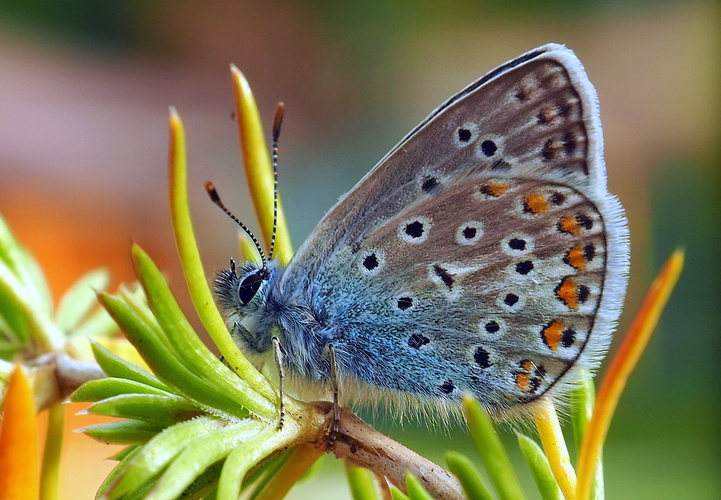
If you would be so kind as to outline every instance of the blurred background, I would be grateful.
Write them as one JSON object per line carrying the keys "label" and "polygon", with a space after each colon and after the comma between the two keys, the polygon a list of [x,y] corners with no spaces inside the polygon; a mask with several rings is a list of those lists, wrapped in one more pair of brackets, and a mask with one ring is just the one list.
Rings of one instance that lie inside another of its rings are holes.
{"label": "blurred background", "polygon": [[[236,228],[206,197],[202,182],[212,179],[232,211],[256,228],[241,170],[228,64],[234,62],[245,74],[253,88],[266,124],[270,124],[276,100],[288,106],[281,144],[280,185],[296,248],[340,195],[349,189],[402,137],[442,101],[499,64],[548,41],[566,44],[578,54],[598,91],[604,127],[610,191],[618,194],[628,213],[632,237],[632,270],[629,294],[616,343],[621,339],[654,274],[677,245],[687,249],[687,265],[658,331],[622,399],[605,448],[607,498],[721,498],[719,433],[721,344],[721,223],[720,127],[721,9],[717,1],[608,1],[604,2],[465,0],[439,2],[297,1],[183,1],[1,0],[0,5],[0,213],[43,265],[56,297],[84,272],[101,265],[111,269],[116,284],[134,280],[128,253],[131,240],[142,244],[164,269],[182,303],[188,304],[171,234],[166,190],[167,106],[176,106],[184,121],[188,138],[191,202],[207,270],[223,267],[236,252]],[[113,464],[102,460],[118,451],[73,434],[65,444],[64,498],[90,498]],[[448,448],[471,452],[463,429],[431,429],[409,422],[400,427],[380,415],[372,419],[382,430],[437,461]],[[349,497],[338,462],[327,457],[318,476],[295,489],[292,497]],[[93,423],[91,416],[70,417],[69,430]],[[532,480],[519,460],[525,484]]]}

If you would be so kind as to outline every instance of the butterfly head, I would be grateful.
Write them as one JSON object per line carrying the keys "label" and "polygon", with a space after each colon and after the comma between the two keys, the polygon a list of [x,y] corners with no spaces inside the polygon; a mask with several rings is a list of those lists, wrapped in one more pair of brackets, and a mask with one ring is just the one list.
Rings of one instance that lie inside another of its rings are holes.
{"label": "butterfly head", "polygon": [[248,262],[236,269],[235,261],[231,260],[230,267],[219,271],[215,280],[215,293],[217,302],[229,325],[237,323],[243,324],[245,318],[254,317],[266,302],[270,280],[274,274],[273,268],[266,265]]}

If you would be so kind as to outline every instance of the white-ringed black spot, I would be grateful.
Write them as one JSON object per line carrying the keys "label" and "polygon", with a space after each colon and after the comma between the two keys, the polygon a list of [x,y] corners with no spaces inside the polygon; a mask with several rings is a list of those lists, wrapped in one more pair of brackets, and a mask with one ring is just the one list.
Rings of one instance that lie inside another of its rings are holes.
{"label": "white-ringed black spot", "polygon": [[534,265],[532,261],[524,261],[517,263],[515,267],[516,272],[519,274],[525,275],[532,271],[534,267]]}
{"label": "white-ringed black spot", "polygon": [[506,235],[500,242],[500,250],[505,254],[513,257],[518,256],[528,255],[533,253],[535,249],[535,240],[531,235],[518,232],[514,232]]}
{"label": "white-ringed black spot", "polygon": [[486,368],[490,367],[492,363],[490,362],[489,355],[488,351],[481,347],[478,347],[474,354],[474,359],[478,365],[482,368]]}
{"label": "white-ringed black spot", "polygon": [[424,192],[428,193],[434,190],[439,184],[439,182],[437,178],[431,175],[426,175],[423,179],[421,186],[421,188]]}
{"label": "white-ringed black spot", "polygon": [[485,324],[484,328],[485,328],[486,332],[493,334],[498,332],[500,330],[500,326],[498,322],[497,322],[493,320]]}
{"label": "white-ringed black spot", "polygon": [[452,139],[454,143],[457,147],[464,147],[474,142],[476,138],[477,134],[477,124],[471,122],[467,122],[456,128],[453,134]]}
{"label": "white-ringed black spot", "polygon": [[497,150],[497,146],[495,142],[491,140],[486,140],[481,143],[480,147],[482,152],[486,157],[490,157],[494,155]]}
{"label": "white-ringed black spot", "polygon": [[585,257],[588,262],[592,261],[595,256],[595,246],[590,244],[585,246],[583,250],[584,254]]}
{"label": "white-ringed black spot", "polygon": [[456,231],[456,243],[463,245],[471,245],[477,243],[483,235],[483,224],[479,221],[469,221],[459,225]]}
{"label": "white-ringed black spot", "polygon": [[458,131],[458,140],[463,143],[467,143],[471,138],[473,133],[469,130],[465,128],[459,128]]}
{"label": "white-ringed black spot", "polygon": [[507,306],[511,307],[515,305],[519,300],[519,296],[515,294],[511,293],[508,293],[504,298],[504,302]]}
{"label": "white-ringed black spot", "polygon": [[364,258],[363,263],[362,265],[369,271],[371,271],[376,268],[379,264],[378,258],[377,257],[375,253],[370,254]]}
{"label": "white-ringed black spot", "polygon": [[449,380],[444,382],[441,386],[439,386],[440,391],[446,394],[449,394],[453,392],[456,386],[452,383],[453,382]]}
{"label": "white-ringed black spot", "polygon": [[410,297],[401,297],[397,299],[397,308],[401,310],[406,310],[413,306],[413,299]]}
{"label": "white-ringed black spot", "polygon": [[425,217],[420,216],[405,221],[398,226],[398,235],[401,240],[407,243],[418,244],[427,240],[431,226],[430,220]]}
{"label": "white-ringed black spot", "polygon": [[430,339],[420,334],[412,334],[408,340],[408,344],[411,348],[418,349],[430,342]]}
{"label": "white-ringed black spot", "polygon": [[381,271],[385,264],[385,253],[376,249],[370,249],[366,248],[364,252],[360,253],[357,262],[358,267],[362,273],[372,275],[374,275]]}
{"label": "white-ringed black spot", "polygon": [[424,231],[424,227],[422,222],[416,220],[416,221],[406,224],[405,229],[405,233],[412,238],[422,238]]}
{"label": "white-ringed black spot", "polygon": [[509,240],[508,245],[511,249],[520,251],[525,250],[526,246],[526,242],[524,239],[516,238],[511,238],[513,239]]}

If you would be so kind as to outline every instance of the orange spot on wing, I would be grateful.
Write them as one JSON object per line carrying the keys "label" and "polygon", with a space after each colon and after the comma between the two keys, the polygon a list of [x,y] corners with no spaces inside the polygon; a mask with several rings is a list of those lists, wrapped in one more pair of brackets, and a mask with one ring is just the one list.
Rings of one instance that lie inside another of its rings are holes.
{"label": "orange spot on wing", "polygon": [[569,308],[574,310],[578,308],[578,286],[574,279],[570,277],[566,277],[556,289],[555,292],[559,299],[561,299]]}
{"label": "orange spot on wing", "polygon": [[581,226],[575,216],[568,215],[561,218],[558,224],[558,228],[560,231],[574,235],[579,235],[581,230]]}
{"label": "orange spot on wing", "polygon": [[549,124],[555,119],[557,115],[557,110],[549,108],[545,108],[538,113],[538,119],[541,124]]}
{"label": "orange spot on wing", "polygon": [[520,390],[525,392],[529,389],[530,385],[530,375],[525,373],[516,373],[515,378],[516,376],[516,385]]}
{"label": "orange spot on wing", "polygon": [[557,350],[561,343],[563,335],[563,329],[565,325],[564,321],[560,320],[554,320],[546,326],[542,331],[542,337],[545,344],[553,351]]}
{"label": "orange spot on wing", "polygon": [[481,186],[480,191],[484,194],[488,196],[494,197],[498,197],[505,193],[508,189],[508,184],[500,182],[495,182],[491,181],[486,183]]}
{"label": "orange spot on wing", "polygon": [[581,245],[576,245],[568,251],[567,256],[566,254],[565,262],[574,268],[580,271],[585,270],[587,262],[587,258]]}
{"label": "orange spot on wing", "polygon": [[541,193],[533,193],[525,197],[524,204],[524,211],[535,214],[544,213],[548,212],[549,208],[549,203],[546,195]]}

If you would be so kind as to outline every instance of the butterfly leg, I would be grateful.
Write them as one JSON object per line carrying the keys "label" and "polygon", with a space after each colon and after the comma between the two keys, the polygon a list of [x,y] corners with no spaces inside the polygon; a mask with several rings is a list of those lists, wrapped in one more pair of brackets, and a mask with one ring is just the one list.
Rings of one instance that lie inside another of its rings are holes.
{"label": "butterfly leg", "polygon": [[329,344],[330,364],[330,377],[331,387],[333,394],[333,424],[328,441],[328,449],[333,448],[336,439],[338,434],[340,417],[339,414],[339,389],[337,373],[337,367],[335,349],[333,344]]}
{"label": "butterfly leg", "polygon": [[273,335],[272,340],[274,348],[276,365],[278,370],[279,378],[279,417],[278,430],[281,430],[283,427],[285,416],[284,391],[284,379],[283,356],[280,344],[279,338]]}

